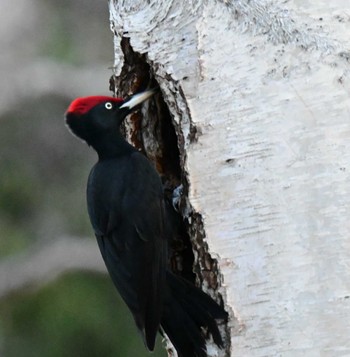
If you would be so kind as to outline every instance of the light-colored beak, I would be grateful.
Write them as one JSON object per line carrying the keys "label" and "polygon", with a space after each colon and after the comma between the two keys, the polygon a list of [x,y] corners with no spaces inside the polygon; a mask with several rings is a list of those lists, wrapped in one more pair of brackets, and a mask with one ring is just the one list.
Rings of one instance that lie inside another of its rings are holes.
{"label": "light-colored beak", "polygon": [[153,89],[135,95],[133,96],[126,102],[120,106],[120,109],[125,108],[131,109],[140,104],[148,99],[157,92],[155,91],[157,90]]}

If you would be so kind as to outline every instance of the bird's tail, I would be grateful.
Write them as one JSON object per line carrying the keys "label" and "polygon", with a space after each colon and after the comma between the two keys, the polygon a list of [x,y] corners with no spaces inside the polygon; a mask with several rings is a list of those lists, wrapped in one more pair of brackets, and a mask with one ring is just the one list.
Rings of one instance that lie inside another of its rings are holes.
{"label": "bird's tail", "polygon": [[227,312],[205,293],[190,283],[180,277],[168,272],[167,275],[167,290],[165,298],[161,323],[162,328],[169,338],[177,351],[179,357],[207,357],[205,339],[202,332],[202,327],[206,328],[211,334],[215,343],[222,349],[223,343],[217,324],[216,319],[223,319],[227,320],[228,315]]}

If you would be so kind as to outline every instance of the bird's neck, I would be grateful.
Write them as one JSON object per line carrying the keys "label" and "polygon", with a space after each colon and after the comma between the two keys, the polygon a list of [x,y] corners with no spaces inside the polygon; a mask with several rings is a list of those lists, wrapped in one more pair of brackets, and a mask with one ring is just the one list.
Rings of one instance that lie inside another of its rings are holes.
{"label": "bird's neck", "polygon": [[119,132],[115,133],[96,138],[97,139],[90,143],[97,153],[100,161],[102,160],[114,158],[122,156],[130,153],[137,150],[125,140]]}

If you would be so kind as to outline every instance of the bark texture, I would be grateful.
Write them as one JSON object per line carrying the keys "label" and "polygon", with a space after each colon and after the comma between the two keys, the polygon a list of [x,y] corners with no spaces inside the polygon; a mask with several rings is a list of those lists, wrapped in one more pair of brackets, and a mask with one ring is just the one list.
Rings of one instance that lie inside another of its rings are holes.
{"label": "bark texture", "polygon": [[[348,36],[350,29],[350,4],[344,0],[330,4],[325,1],[211,1],[122,1],[110,0],[111,28],[115,35],[115,76],[119,75],[126,60],[120,40],[127,38],[132,51],[140,55],[149,66],[150,78],[159,84],[178,139],[181,174],[177,179],[183,184],[186,209],[181,210],[187,220],[197,263],[197,272],[204,270],[203,286],[219,290],[231,314],[229,356],[344,356],[350,354],[350,276],[350,191],[349,60]],[[210,346],[209,355],[226,355]],[[215,266],[214,281],[210,279],[210,272]]]}

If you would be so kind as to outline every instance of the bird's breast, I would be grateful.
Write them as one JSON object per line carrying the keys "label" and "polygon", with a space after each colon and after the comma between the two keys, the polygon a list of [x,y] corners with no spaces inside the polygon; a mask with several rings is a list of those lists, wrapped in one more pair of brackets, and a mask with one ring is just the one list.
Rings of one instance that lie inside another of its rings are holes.
{"label": "bird's breast", "polygon": [[101,235],[106,235],[117,226],[121,218],[121,206],[124,193],[126,189],[127,181],[124,174],[123,165],[113,160],[115,162],[99,163],[94,166],[90,173],[87,186],[87,201],[89,217],[96,234]]}

